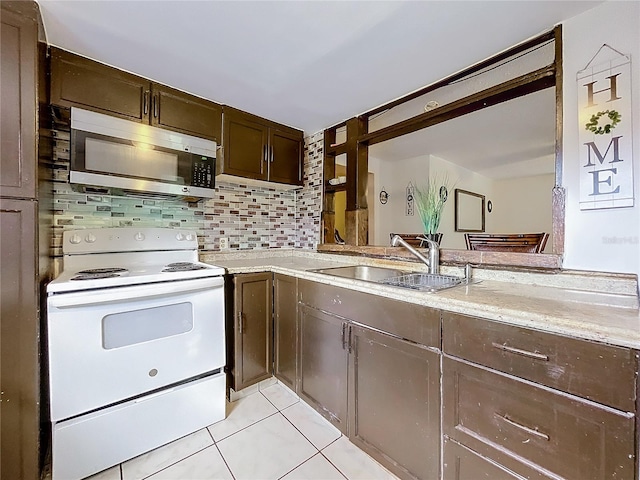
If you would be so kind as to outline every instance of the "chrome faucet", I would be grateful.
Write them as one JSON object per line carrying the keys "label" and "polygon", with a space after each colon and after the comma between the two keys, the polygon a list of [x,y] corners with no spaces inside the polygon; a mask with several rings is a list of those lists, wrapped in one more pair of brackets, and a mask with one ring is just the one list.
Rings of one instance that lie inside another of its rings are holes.
{"label": "chrome faucet", "polygon": [[428,266],[430,274],[439,274],[439,245],[434,241],[427,238],[420,237],[421,240],[427,242],[429,247],[429,258],[426,257],[410,245],[398,235],[395,235],[391,240],[391,246],[396,246],[399,244],[403,246],[411,252],[415,256]]}

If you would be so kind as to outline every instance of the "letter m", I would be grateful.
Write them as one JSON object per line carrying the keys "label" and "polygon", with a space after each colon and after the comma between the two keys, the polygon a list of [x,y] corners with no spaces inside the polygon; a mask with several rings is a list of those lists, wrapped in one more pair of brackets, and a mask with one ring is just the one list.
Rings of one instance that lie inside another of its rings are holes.
{"label": "letter m", "polygon": [[612,137],[612,138],[604,154],[601,153],[597,146],[595,142],[589,142],[584,144],[588,150],[588,163],[583,167],[595,166],[595,163],[592,162],[592,151],[601,166],[602,165],[610,150],[613,144],[613,160],[608,163],[613,163],[623,161],[623,160],[619,158],[619,140],[622,136],[617,137]]}

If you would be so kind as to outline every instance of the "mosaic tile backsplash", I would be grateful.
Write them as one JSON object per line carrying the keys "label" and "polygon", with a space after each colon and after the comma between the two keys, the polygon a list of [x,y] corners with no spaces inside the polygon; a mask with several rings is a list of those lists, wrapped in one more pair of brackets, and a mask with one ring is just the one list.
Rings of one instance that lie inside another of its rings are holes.
{"label": "mosaic tile backsplash", "polygon": [[181,228],[192,229],[197,232],[200,251],[219,251],[220,238],[229,238],[230,250],[247,250],[281,248],[315,249],[320,237],[320,227],[322,184],[323,132],[305,138],[304,153],[304,183],[302,189],[287,191],[216,181],[216,198],[202,200],[196,203],[189,203],[177,200],[164,200],[82,193],[74,191],[68,182],[69,160],[69,132],[56,130],[54,134],[56,141],[53,157],[54,173],[54,225],[53,248],[54,255],[61,255],[62,231],[69,229],[133,226]]}

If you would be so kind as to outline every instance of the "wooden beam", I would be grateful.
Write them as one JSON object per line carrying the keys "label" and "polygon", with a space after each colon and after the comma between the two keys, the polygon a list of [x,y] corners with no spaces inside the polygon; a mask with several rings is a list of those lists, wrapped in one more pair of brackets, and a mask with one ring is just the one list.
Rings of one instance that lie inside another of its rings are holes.
{"label": "wooden beam", "polygon": [[552,227],[553,233],[552,248],[552,252],[561,256],[564,254],[565,226],[566,192],[562,186],[563,178],[563,64],[562,25],[557,25],[554,30],[555,40],[555,64],[556,82],[555,86],[556,108],[555,159],[555,184],[552,196]]}
{"label": "wooden beam", "polygon": [[367,203],[366,192],[367,186],[368,164],[368,146],[365,144],[359,144],[358,139],[366,134],[368,122],[360,117],[355,117],[347,121],[347,146],[346,150],[347,160],[347,195],[346,210],[367,209]]}
{"label": "wooden beam", "polygon": [[518,54],[543,43],[554,39],[555,35],[555,29],[539,36],[524,42],[465,69],[459,72],[449,76],[437,82],[410,93],[400,98],[366,112],[361,116],[368,118],[379,113],[383,112],[421,96],[432,91],[480,71],[501,61]]}
{"label": "wooden beam", "polygon": [[357,140],[361,143],[371,145],[385,141],[432,126],[457,117],[544,89],[554,86],[555,82],[555,68],[553,64],[547,66],[455,101],[432,110],[362,136]]}

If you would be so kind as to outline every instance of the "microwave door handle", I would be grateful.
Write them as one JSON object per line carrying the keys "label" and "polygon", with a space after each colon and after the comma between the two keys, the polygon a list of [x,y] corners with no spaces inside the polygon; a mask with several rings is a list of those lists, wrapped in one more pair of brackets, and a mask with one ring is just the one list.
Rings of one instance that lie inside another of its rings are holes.
{"label": "microwave door handle", "polygon": [[224,287],[224,279],[220,277],[213,278],[190,282],[169,282],[160,284],[140,285],[129,287],[121,287],[113,289],[68,293],[51,295],[47,298],[49,306],[61,309],[82,306],[122,303],[130,299],[140,300],[161,297],[167,298],[174,294],[189,293]]}

